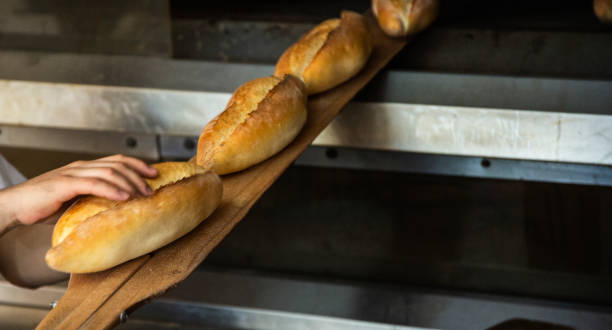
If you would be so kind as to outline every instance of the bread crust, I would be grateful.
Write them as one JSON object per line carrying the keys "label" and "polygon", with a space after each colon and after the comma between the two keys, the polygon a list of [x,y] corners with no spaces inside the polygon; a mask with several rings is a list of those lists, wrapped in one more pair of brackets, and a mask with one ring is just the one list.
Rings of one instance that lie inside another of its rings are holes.
{"label": "bread crust", "polygon": [[155,193],[150,196],[137,198],[124,202],[114,202],[95,197],[85,197],[78,201],[65,212],[56,225],[53,236],[52,248],[48,251],[45,260],[50,267],[59,271],[75,273],[86,273],[104,270],[153,251],[185,235],[211,214],[220,202],[222,193],[222,185],[218,176],[211,172],[207,172],[192,163],[163,163],[154,165],[160,172],[159,177],[149,182]]}
{"label": "bread crust", "polygon": [[593,5],[594,11],[599,20],[605,23],[612,23],[612,0],[594,0]]}
{"label": "bread crust", "polygon": [[[79,199],[64,212],[58,221],[54,229],[52,236],[52,247],[58,244],[77,226],[90,217],[114,207],[122,202],[114,201],[101,197],[93,196],[86,196]],[[204,173],[204,169],[192,163],[188,164],[181,162],[165,162],[151,165],[159,171],[160,175],[152,179],[144,178],[151,189],[155,191],[164,186],[194,175]]]}
{"label": "bread crust", "polygon": [[351,78],[361,70],[371,55],[373,44],[366,20],[362,15],[349,11],[343,11],[340,19],[330,19],[323,22],[308,32],[282,54],[277,63],[274,75],[279,76],[286,74],[292,74],[302,79],[306,86],[307,94],[314,94],[326,91],[338,85]]}
{"label": "bread crust", "polygon": [[228,174],[242,170],[260,162],[274,155],[290,143],[297,135],[305,124],[307,115],[306,96],[304,84],[294,76],[288,75],[282,78],[272,77],[259,78],[240,86],[233,95],[224,111],[216,117],[203,129],[198,142],[197,163],[201,166],[212,170],[219,175]]}
{"label": "bread crust", "polygon": [[439,0],[372,0],[372,9],[378,21],[379,25],[384,32],[390,36],[397,37],[401,37],[420,32],[429,26],[437,17],[439,9]]}

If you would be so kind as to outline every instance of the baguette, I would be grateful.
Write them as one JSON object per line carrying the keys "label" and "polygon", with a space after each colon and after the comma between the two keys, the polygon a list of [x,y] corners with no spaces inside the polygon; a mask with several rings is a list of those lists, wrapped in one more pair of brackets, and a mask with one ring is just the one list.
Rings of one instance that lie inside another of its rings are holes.
{"label": "baguette", "polygon": [[286,74],[292,74],[302,79],[306,86],[307,94],[316,94],[330,89],[349,79],[360,71],[367,61],[372,51],[372,40],[366,20],[362,15],[349,11],[343,11],[340,19],[336,18],[324,21],[304,35],[300,40],[285,51],[278,60],[275,70],[275,76],[280,77]]}
{"label": "baguette", "polygon": [[159,170],[158,178],[146,180],[154,192],[151,196],[136,198],[122,203],[98,197],[90,196],[79,199],[64,213],[55,226],[52,238],[52,248],[47,252],[45,260],[50,267],[59,271],[75,273],[86,273],[104,270],[153,251],[179,238],[193,229],[213,212],[221,200],[222,186],[218,176],[192,163],[170,162],[151,165]]}
{"label": "baguette", "polygon": [[601,22],[608,23],[612,23],[612,0],[594,0],[593,3],[594,12]]}
{"label": "baguette", "polygon": [[274,155],[290,143],[297,135],[305,124],[307,116],[306,96],[304,84],[298,79],[290,75],[285,75],[282,79],[274,76],[261,78],[245,83],[236,90],[223,112],[213,119],[203,130],[198,141],[197,164],[211,170],[220,175],[239,171],[258,163]]}
{"label": "baguette", "polygon": [[439,4],[439,0],[372,0],[372,9],[378,21],[379,25],[384,32],[390,36],[399,37],[417,33],[425,29],[434,21],[438,14]]}

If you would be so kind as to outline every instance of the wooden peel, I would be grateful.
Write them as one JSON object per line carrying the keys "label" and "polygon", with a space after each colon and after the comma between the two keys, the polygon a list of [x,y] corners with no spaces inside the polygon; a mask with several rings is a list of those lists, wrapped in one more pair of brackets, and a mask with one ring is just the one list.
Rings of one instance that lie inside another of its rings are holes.
{"label": "wooden peel", "polygon": [[185,279],[208,255],[247,213],[257,200],[272,184],[297,158],[340,111],[406,44],[406,39],[395,39],[387,37],[379,28],[372,16],[368,14],[368,19],[374,39],[374,47],[372,55],[365,68],[355,77],[330,91],[310,97],[308,104],[309,113],[307,123],[298,137],[283,151],[260,164],[242,172],[223,177],[224,197],[217,210],[197,228],[182,238],[150,254],[102,272],[89,274],[73,274],[65,294],[55,307],[39,325],[36,329],[71,329],[80,327],[86,329],[100,329],[113,327],[118,323],[120,313],[150,298],[158,295]]}

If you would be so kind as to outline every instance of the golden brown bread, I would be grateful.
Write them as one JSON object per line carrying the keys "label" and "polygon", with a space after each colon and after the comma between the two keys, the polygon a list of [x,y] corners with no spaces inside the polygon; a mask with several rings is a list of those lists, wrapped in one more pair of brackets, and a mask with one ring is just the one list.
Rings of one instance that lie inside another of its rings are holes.
{"label": "golden brown bread", "polygon": [[47,252],[46,261],[51,268],[64,272],[81,273],[93,272],[106,269],[153,251],[173,241],[189,232],[212,213],[220,201],[222,193],[222,186],[218,176],[192,163],[184,162],[171,162],[152,165],[160,171],[158,177],[147,181],[154,192],[151,196],[137,198],[124,202],[116,202],[93,196],[81,198],[64,213],[56,225],[52,239],[52,248]]}
{"label": "golden brown bread", "polygon": [[593,3],[594,11],[599,20],[603,22],[610,23],[612,22],[612,0],[594,0]]}
{"label": "golden brown bread", "polygon": [[304,35],[300,40],[285,51],[278,60],[275,70],[275,76],[280,77],[286,74],[291,74],[303,79],[308,95],[322,92],[332,88],[347,80],[359,72],[367,61],[372,51],[372,41],[366,20],[362,15],[349,11],[343,11],[340,19],[335,18],[324,21]]}
{"label": "golden brown bread", "polygon": [[372,9],[377,19],[382,30],[387,34],[394,37],[399,37],[417,33],[425,29],[434,21],[438,14],[439,4],[439,0],[372,0]]}
{"label": "golden brown bread", "polygon": [[270,157],[280,151],[294,139],[305,124],[307,115],[305,87],[303,83],[294,76],[286,75],[282,79],[273,76],[261,78],[245,83],[236,90],[224,111],[207,124],[200,136],[198,144],[197,163],[204,168],[211,169],[220,175],[236,172],[258,163]]}

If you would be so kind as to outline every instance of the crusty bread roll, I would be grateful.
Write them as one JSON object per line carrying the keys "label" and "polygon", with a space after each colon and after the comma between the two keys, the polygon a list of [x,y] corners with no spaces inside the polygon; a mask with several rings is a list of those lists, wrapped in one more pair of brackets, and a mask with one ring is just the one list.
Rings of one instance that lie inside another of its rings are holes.
{"label": "crusty bread roll", "polygon": [[285,51],[278,60],[275,70],[275,76],[280,77],[286,74],[292,74],[304,80],[308,95],[325,91],[334,87],[349,79],[360,71],[367,61],[372,51],[372,41],[366,20],[362,15],[349,11],[343,11],[340,19],[336,18],[324,21],[304,35],[300,40]]}
{"label": "crusty bread roll", "polygon": [[439,0],[372,0],[372,9],[377,19],[382,30],[387,34],[394,37],[399,37],[417,33],[425,29],[434,21],[438,14],[439,4]]}
{"label": "crusty bread roll", "polygon": [[169,162],[151,165],[159,170],[158,178],[147,180],[154,193],[150,196],[137,198],[123,202],[117,202],[98,197],[88,196],[77,201],[64,213],[57,223],[52,236],[52,248],[47,252],[46,261],[51,268],[64,272],[85,273],[104,270],[153,251],[188,233],[212,213],[220,202],[222,193],[222,185],[218,176],[192,163],[182,162]]}
{"label": "crusty bread roll", "polygon": [[307,114],[307,98],[304,85],[298,78],[286,74],[282,79],[274,76],[261,78],[245,83],[236,90],[223,112],[216,117],[203,129],[198,142],[197,163],[201,166],[212,170],[220,175],[236,172],[258,163],[272,156],[284,148],[295,138],[306,122]]}
{"label": "crusty bread roll", "polygon": [[594,0],[593,5],[594,11],[599,20],[603,22],[610,23],[612,22],[612,0]]}

